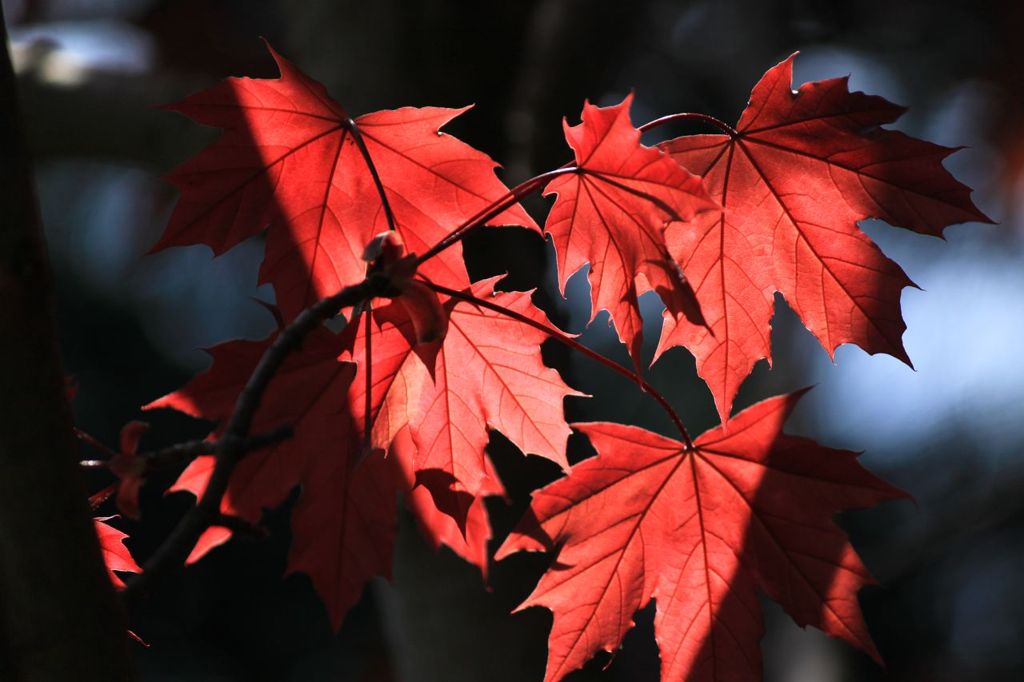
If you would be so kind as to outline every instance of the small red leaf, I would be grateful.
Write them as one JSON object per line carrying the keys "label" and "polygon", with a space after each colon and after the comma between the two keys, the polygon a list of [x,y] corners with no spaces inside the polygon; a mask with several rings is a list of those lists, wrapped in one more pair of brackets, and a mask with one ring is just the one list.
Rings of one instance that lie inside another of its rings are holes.
{"label": "small red leaf", "polygon": [[97,534],[105,564],[112,583],[119,588],[124,587],[124,583],[115,572],[124,572],[141,573],[141,569],[132,557],[124,543],[128,535],[105,522],[115,517],[100,517],[94,519],[94,527]]}
{"label": "small red leaf", "polygon": [[[404,294],[387,306],[373,310],[372,331],[371,447],[387,451],[402,428],[408,428],[413,444],[417,482],[431,491],[437,507],[463,526],[476,499],[494,493],[485,451],[491,429],[500,431],[525,453],[541,455],[567,469],[565,445],[570,430],[564,419],[562,403],[567,395],[583,395],[567,387],[556,371],[543,365],[539,346],[548,336],[542,331],[501,314],[454,298],[442,301],[446,330],[442,339],[429,343],[417,342],[414,301],[403,302]],[[363,425],[365,412],[365,326],[360,323],[348,327],[345,358],[357,363],[357,376],[350,386],[349,405],[357,425]],[[550,327],[546,315],[532,304],[529,292],[494,293],[495,278],[473,284],[467,293],[487,299]]]}
{"label": "small red leaf", "polygon": [[[348,408],[348,392],[356,369],[351,363],[339,361],[343,338],[319,327],[306,338],[301,352],[289,356],[271,382],[253,420],[252,432],[259,433],[290,424],[294,437],[247,454],[234,469],[220,512],[257,524],[264,509],[278,506],[297,485],[302,490],[292,514],[293,539],[287,570],[308,572],[318,593],[324,601],[333,626],[338,628],[346,612],[359,598],[366,583],[376,575],[390,575],[391,555],[396,529],[397,486],[389,465],[379,456],[361,458],[357,431]],[[200,418],[223,422],[232,412],[239,393],[273,339],[231,342],[212,348],[213,366],[182,389],[150,404],[146,408],[171,407]],[[203,456],[190,463],[171,490],[187,490],[200,497],[213,470],[213,456]],[[204,534],[188,559],[193,562],[231,537],[228,529],[213,527]]]}

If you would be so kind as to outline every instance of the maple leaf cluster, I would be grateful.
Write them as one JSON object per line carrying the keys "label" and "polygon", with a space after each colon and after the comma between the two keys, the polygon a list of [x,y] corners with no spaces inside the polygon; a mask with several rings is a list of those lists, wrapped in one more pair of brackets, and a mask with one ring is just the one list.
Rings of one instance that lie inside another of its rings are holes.
{"label": "maple leaf cluster", "polygon": [[[799,393],[772,398],[731,416],[735,393],[758,359],[770,358],[769,335],[774,293],[780,292],[829,352],[846,342],[909,361],[901,343],[900,291],[912,282],[856,225],[870,216],[931,236],[952,223],[987,220],[941,163],[951,150],[883,128],[903,112],[883,99],[848,90],[845,78],[792,86],[792,57],[773,68],[758,83],[735,128],[701,114],[677,114],[638,128],[630,120],[631,97],[609,108],[585,104],[580,124],[564,126],[573,161],[510,190],[497,179],[494,160],[440,130],[466,109],[405,108],[353,117],[319,85],[271,49],[281,73],[278,79],[233,78],[168,108],[224,131],[214,143],[170,174],[181,195],[157,249],[203,243],[219,254],[254,236],[267,235],[260,279],[275,291],[279,333],[261,341],[231,341],[210,349],[213,366],[180,389],[145,406],[174,409],[218,424],[213,440],[223,435],[255,372],[276,341],[315,302],[372,279],[378,286],[358,304],[341,311],[348,321],[340,333],[318,324],[283,362],[260,397],[249,430],[258,433],[289,425],[293,435],[245,454],[231,473],[219,514],[252,524],[298,489],[288,570],[308,573],[336,628],[372,577],[390,575],[399,497],[404,499],[430,543],[447,545],[486,574],[491,531],[483,499],[506,492],[486,450],[490,431],[498,430],[521,450],[556,462],[568,474],[535,493],[527,515],[498,551],[497,559],[522,550],[551,551],[554,561],[523,606],[540,605],[554,611],[546,679],[560,679],[600,651],[617,649],[638,610],[654,599],[663,679],[754,679],[760,675],[758,589],[780,603],[800,625],[811,624],[878,657],[855,598],[870,577],[832,516],[903,495],[859,466],[855,454],[782,433]],[[551,323],[526,292],[496,292],[497,279],[470,281],[459,240],[472,227],[523,226],[552,240],[562,292],[570,275],[589,265],[592,319],[604,309],[634,362],[631,370],[599,358],[614,370],[633,376],[665,407],[680,433],[674,439],[620,423],[566,424],[562,401],[579,394],[541,361],[540,344],[550,338],[595,356]],[[651,290],[665,303],[657,355],[677,345],[692,351],[724,423],[693,440],[668,402],[642,380],[640,295]],[[718,127],[720,134],[683,136],[653,147],[640,143],[643,131],[674,120],[698,120]],[[194,458],[171,489],[204,494],[218,462],[216,452]],[[115,570],[138,570],[112,528],[97,524]],[[556,197],[541,228],[517,202],[537,189]],[[565,444],[573,428],[586,436],[599,454],[570,468]],[[229,525],[214,524],[202,534],[187,560],[194,562],[232,535]],[[137,469],[131,468],[129,509],[136,512]]]}

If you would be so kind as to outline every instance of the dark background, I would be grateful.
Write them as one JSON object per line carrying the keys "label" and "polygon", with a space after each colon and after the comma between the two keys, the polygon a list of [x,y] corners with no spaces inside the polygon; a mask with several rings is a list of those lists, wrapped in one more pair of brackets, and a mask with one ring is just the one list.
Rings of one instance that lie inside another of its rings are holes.
{"label": "dark background", "polygon": [[[275,76],[274,67],[258,37],[264,36],[355,113],[407,105],[477,105],[449,130],[501,161],[509,185],[566,160],[560,120],[576,121],[584,98],[607,105],[636,90],[635,123],[676,111],[702,111],[734,122],[763,71],[797,49],[796,81],[852,74],[852,86],[912,107],[897,127],[942,144],[970,146],[947,162],[999,225],[951,227],[947,243],[868,223],[865,228],[925,291],[907,290],[902,300],[915,372],[891,358],[844,346],[833,363],[781,302],[774,323],[775,369],[760,365],[743,389],[739,405],[816,382],[788,429],[839,447],[865,450],[864,463],[917,498],[842,518],[881,586],[863,590],[861,602],[888,669],[813,630],[802,631],[767,601],[766,678],[804,682],[858,680],[1024,680],[1024,419],[1024,371],[1016,341],[1024,335],[1024,246],[1018,209],[1024,189],[1024,65],[1019,46],[1024,10],[1018,2],[783,2],[778,0],[453,2],[415,0],[266,2],[178,0],[4,0],[59,291],[59,326],[66,369],[80,385],[74,406],[78,425],[112,445],[122,424],[141,415],[137,407],[177,387],[207,362],[200,349],[233,337],[262,337],[274,323],[252,297],[273,297],[254,283],[263,245],[254,239],[215,260],[204,246],[144,255],[162,231],[175,193],[159,176],[210,141],[212,132],[155,108],[230,75]],[[550,615],[540,608],[509,616],[547,564],[545,556],[513,557],[493,567],[490,586],[447,550],[429,550],[406,517],[398,540],[394,584],[376,581],[336,635],[305,577],[281,579],[287,550],[286,508],[267,517],[271,540],[231,543],[166,585],[132,616],[132,628],[153,646],[134,650],[145,680],[540,680]],[[569,304],[557,297],[546,244],[514,228],[471,236],[467,252],[474,277],[511,271],[514,287],[542,286],[537,299],[563,327],[580,332],[588,314],[583,277],[570,283]],[[568,402],[571,419],[611,418],[665,431],[667,423],[630,384],[583,359],[549,347],[547,357],[574,387],[600,397]],[[521,456],[496,435],[491,448],[514,502],[490,501],[496,538],[507,534],[533,489],[558,475],[552,464]],[[651,379],[671,397],[695,432],[714,424],[712,402],[685,350],[674,350],[658,363]],[[600,657],[572,679],[658,679],[650,612],[642,614],[615,660]],[[169,478],[150,482],[143,499],[144,524],[120,522],[138,559],[152,551],[188,504],[187,496],[161,496]],[[154,427],[142,445],[150,448],[205,434],[205,426],[173,415],[146,415]],[[624,360],[602,318],[582,338],[587,344]],[[645,300],[649,340],[657,339],[657,300]]]}

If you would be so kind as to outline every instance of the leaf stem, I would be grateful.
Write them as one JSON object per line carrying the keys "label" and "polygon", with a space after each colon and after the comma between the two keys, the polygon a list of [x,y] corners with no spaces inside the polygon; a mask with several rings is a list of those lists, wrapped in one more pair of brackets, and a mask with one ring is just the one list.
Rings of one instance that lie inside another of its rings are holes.
{"label": "leaf stem", "polygon": [[678,430],[686,450],[694,450],[693,442],[682,420],[666,398],[656,389],[645,380],[619,364],[580,343],[575,339],[561,330],[529,318],[495,303],[477,297],[464,291],[453,290],[425,279],[421,279],[425,284],[436,292],[486,308],[542,331],[552,338],[577,351],[638,384],[643,391],[651,396],[662,408]]}
{"label": "leaf stem", "polygon": [[85,443],[111,457],[116,456],[118,453],[114,450],[101,442],[92,435],[77,427],[72,427],[73,433],[78,440]]}
{"label": "leaf stem", "polygon": [[482,225],[504,212],[525,197],[539,189],[550,180],[561,175],[579,172],[579,168],[570,164],[561,167],[533,177],[516,186],[500,199],[492,203],[470,218],[418,258],[416,262],[417,267],[461,240],[469,230]]}
{"label": "leaf stem", "polygon": [[[516,186],[503,197],[480,211],[419,257],[416,262],[417,267],[462,239],[468,231],[485,223],[509,208],[526,196],[536,191],[548,181],[562,174],[579,172],[583,170],[570,161],[561,167],[533,177]],[[712,116],[700,113],[683,112],[661,117],[638,127],[642,133],[676,121],[693,120],[710,124],[733,138],[738,137],[739,133],[728,124]],[[675,213],[669,208],[658,206],[672,217]],[[358,143],[360,138],[356,137]]]}
{"label": "leaf stem", "polygon": [[371,175],[380,198],[388,225],[388,229],[392,231],[396,231],[396,222],[388,199],[380,177],[357,124],[354,119],[350,118],[344,124],[351,133],[353,138],[357,145]]}
{"label": "leaf stem", "polygon": [[709,124],[717,128],[726,134],[733,138],[739,137],[739,133],[731,126],[717,118],[703,113],[684,112],[664,116],[649,122],[640,126],[639,130],[644,133],[669,123],[680,121],[697,121]]}

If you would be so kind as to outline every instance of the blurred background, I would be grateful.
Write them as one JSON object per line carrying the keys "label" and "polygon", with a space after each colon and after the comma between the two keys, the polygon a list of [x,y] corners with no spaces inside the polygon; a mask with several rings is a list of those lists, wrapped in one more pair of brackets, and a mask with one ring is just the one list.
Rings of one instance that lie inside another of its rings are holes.
{"label": "blurred background", "polygon": [[[215,260],[204,246],[145,255],[160,234],[176,195],[159,177],[212,139],[213,133],[156,108],[231,75],[276,76],[261,35],[356,113],[407,105],[477,105],[448,130],[502,162],[510,185],[567,159],[560,118],[577,121],[584,98],[606,105],[635,89],[634,123],[677,111],[702,111],[734,122],[763,71],[797,49],[796,82],[852,74],[851,86],[911,107],[897,128],[941,144],[968,146],[946,162],[999,226],[965,225],[948,229],[945,243],[870,222],[863,227],[921,288],[904,292],[905,343],[916,369],[844,346],[833,363],[779,298],[774,324],[775,369],[760,365],[742,390],[738,406],[814,383],[788,429],[838,447],[863,450],[866,465],[915,497],[841,519],[881,585],[863,590],[860,602],[888,669],[816,631],[799,629],[767,600],[766,679],[782,682],[1024,680],[1024,418],[1024,369],[1015,339],[1024,338],[1024,55],[1018,47],[1024,4],[1010,0],[813,3],[793,0],[538,0],[513,3],[395,0],[361,3],[335,0],[3,0],[59,294],[59,323],[66,370],[80,386],[74,406],[78,425],[111,444],[125,421],[141,417],[137,407],[179,386],[208,362],[201,349],[231,338],[262,338],[274,323],[255,299],[272,300],[272,291],[255,287],[263,243],[255,238]],[[507,615],[530,590],[549,560],[543,555],[513,557],[493,567],[489,583],[445,548],[434,553],[404,517],[397,548],[394,584],[376,581],[336,635],[305,577],[281,579],[288,544],[286,508],[268,515],[270,540],[231,543],[162,588],[132,616],[132,628],[153,646],[134,649],[144,680],[540,680],[550,615],[542,609]],[[509,288],[541,287],[536,299],[564,329],[581,332],[588,315],[585,278],[570,283],[568,303],[556,293],[549,249],[537,236],[511,228],[472,235],[466,252],[474,277],[512,271]],[[570,418],[625,421],[668,433],[668,424],[632,385],[559,347],[544,350],[572,386],[600,397],[568,402]],[[498,435],[490,446],[513,501],[489,501],[498,542],[525,508],[529,491],[557,477],[553,464],[520,455]],[[712,402],[685,350],[676,349],[660,360],[652,377],[697,432],[715,424]],[[649,608],[616,656],[593,660],[574,680],[655,680],[658,666]],[[190,502],[186,495],[162,496],[169,478],[151,481],[143,497],[144,524],[120,522],[138,559],[152,551]],[[205,434],[205,426],[177,416],[151,414],[146,449]],[[582,337],[585,343],[625,362],[603,315]],[[651,347],[660,326],[657,299],[644,301]],[[706,131],[681,127],[665,135]]]}

